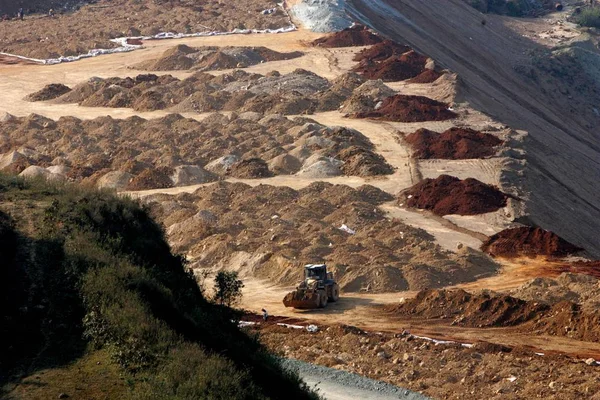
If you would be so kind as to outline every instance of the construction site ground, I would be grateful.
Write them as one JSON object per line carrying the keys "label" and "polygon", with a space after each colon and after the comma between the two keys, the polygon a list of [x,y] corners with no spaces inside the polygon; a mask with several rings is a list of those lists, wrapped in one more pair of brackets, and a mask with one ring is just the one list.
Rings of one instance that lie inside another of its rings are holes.
{"label": "construction site ground", "polygon": [[[600,392],[600,376],[595,363],[584,363],[589,358],[600,359],[600,343],[522,330],[517,326],[507,327],[476,328],[452,325],[448,320],[414,318],[390,314],[383,306],[398,303],[415,296],[417,291],[374,292],[356,290],[343,293],[340,301],[321,310],[299,311],[283,307],[282,298],[294,287],[265,279],[250,266],[263,254],[258,253],[236,258],[231,253],[219,267],[239,269],[244,285],[241,307],[255,314],[265,307],[275,322],[304,326],[315,324],[320,327],[318,335],[269,323],[253,326],[271,349],[283,355],[380,379],[437,398],[528,398],[537,397],[562,398],[589,397]],[[298,190],[323,182],[356,188],[369,184],[393,196],[425,179],[447,174],[463,179],[474,178],[486,184],[497,186],[514,197],[507,206],[486,214],[438,216],[429,211],[406,208],[396,200],[389,200],[376,207],[390,219],[424,231],[432,239],[423,239],[454,257],[467,247],[476,252],[488,237],[510,226],[519,209],[520,179],[515,171],[525,131],[513,129],[477,110],[457,95],[456,76],[430,84],[389,83],[390,87],[405,95],[419,95],[449,102],[458,117],[452,120],[408,123],[349,118],[340,111],[323,112],[305,116],[327,126],[342,126],[358,130],[371,141],[375,149],[395,170],[390,176],[338,176],[327,178],[311,178],[293,175],[279,175],[257,179],[223,178],[227,183],[241,183],[252,186],[267,185]],[[90,119],[108,115],[116,119],[138,116],[147,119],[165,117],[168,110],[141,112],[128,108],[83,107],[77,104],[58,104],[54,102],[28,102],[25,97],[49,84],[60,83],[73,87],[94,77],[130,77],[145,72],[134,70],[133,65],[157,58],[166,50],[181,43],[190,46],[264,46],[280,52],[302,51],[304,55],[296,59],[268,62],[245,68],[247,72],[266,74],[274,70],[284,74],[302,68],[328,79],[336,78],[354,68],[353,56],[365,47],[337,48],[314,47],[309,43],[323,35],[300,28],[296,31],[277,34],[251,34],[144,41],[140,50],[88,58],[76,62],[45,66],[5,56],[0,59],[0,111],[21,117],[34,113],[56,120],[67,116]],[[496,156],[473,160],[416,160],[402,137],[421,128],[441,132],[452,127],[463,127],[492,132],[510,142],[510,151],[500,151]],[[497,271],[482,278],[449,286],[473,292],[488,290],[507,293],[523,286],[535,278],[555,278],[564,272],[565,261],[536,257],[496,258]],[[201,201],[194,193],[215,183],[122,192],[122,194],[167,208],[179,195],[186,194],[194,201]],[[559,33],[525,21],[513,22],[519,30],[529,29],[545,46]],[[168,232],[190,217],[171,218],[166,211],[161,220]],[[496,350],[476,350],[479,342],[487,342],[516,349],[509,353]],[[437,346],[428,340],[408,338],[405,331],[418,336],[453,342]],[[181,79],[191,76],[191,71],[168,71],[155,74],[170,74]],[[182,115],[200,121],[210,114],[189,112]],[[201,243],[192,236],[185,238],[187,250]],[[441,373],[447,362],[462,368]],[[170,235],[172,247],[183,246],[174,235]],[[202,251],[186,254],[194,262]],[[232,71],[209,71],[217,76]],[[314,260],[295,260],[295,265]],[[361,332],[343,326],[358,327]]]}

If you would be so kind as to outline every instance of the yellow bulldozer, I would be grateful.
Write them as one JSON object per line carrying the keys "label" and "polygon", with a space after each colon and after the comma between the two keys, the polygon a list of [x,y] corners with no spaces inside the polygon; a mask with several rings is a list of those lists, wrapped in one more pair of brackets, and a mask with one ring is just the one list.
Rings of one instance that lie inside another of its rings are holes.
{"label": "yellow bulldozer", "polygon": [[305,275],[304,280],[297,286],[295,290],[287,294],[283,300],[285,307],[291,307],[299,309],[310,309],[323,308],[327,306],[328,302],[336,302],[339,298],[339,287],[331,272],[327,272],[327,266],[324,264],[309,264],[304,267]]}

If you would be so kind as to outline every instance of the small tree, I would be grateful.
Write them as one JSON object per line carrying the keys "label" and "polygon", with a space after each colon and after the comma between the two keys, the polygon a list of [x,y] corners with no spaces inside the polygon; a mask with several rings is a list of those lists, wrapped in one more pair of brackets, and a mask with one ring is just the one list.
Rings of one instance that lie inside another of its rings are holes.
{"label": "small tree", "polygon": [[222,305],[230,306],[240,301],[242,296],[242,289],[244,286],[243,282],[238,277],[238,272],[234,271],[219,271],[215,277],[214,292],[214,298],[216,302]]}

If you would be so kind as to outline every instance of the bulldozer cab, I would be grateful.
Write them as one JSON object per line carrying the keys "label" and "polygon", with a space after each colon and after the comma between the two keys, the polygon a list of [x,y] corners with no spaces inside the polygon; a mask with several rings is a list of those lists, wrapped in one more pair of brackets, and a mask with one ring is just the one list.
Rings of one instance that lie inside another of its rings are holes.
{"label": "bulldozer cab", "polygon": [[325,281],[332,278],[332,274],[327,272],[327,268],[325,264],[309,264],[305,266],[305,279],[314,279],[322,281]]}

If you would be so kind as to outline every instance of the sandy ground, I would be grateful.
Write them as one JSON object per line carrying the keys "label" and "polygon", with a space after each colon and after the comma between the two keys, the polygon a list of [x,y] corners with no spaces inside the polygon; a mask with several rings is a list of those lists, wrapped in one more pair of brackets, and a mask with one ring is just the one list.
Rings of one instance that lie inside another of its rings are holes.
{"label": "sandy ground", "polygon": [[[33,112],[53,118],[70,115],[85,119],[105,115],[121,118],[136,115],[146,118],[162,117],[166,112],[139,113],[129,109],[84,108],[73,104],[30,103],[22,100],[25,95],[40,89],[46,84],[59,82],[72,86],[91,77],[131,76],[138,73],[129,67],[140,62],[155,58],[174,45],[184,43],[190,46],[216,45],[221,46],[235,45],[266,46],[279,51],[303,50],[307,55],[296,60],[268,63],[251,67],[248,71],[265,73],[276,69],[283,73],[299,68],[305,68],[327,78],[333,78],[348,70],[352,64],[351,59],[357,49],[332,49],[310,48],[304,44],[320,35],[301,30],[285,34],[230,36],[158,41],[147,41],[143,50],[88,59],[76,63],[51,66],[23,65],[0,65],[0,111],[18,115],[26,115]],[[265,307],[272,314],[307,318],[311,320],[350,324],[366,328],[398,332],[406,328],[423,335],[469,342],[483,339],[507,345],[529,344],[542,350],[600,356],[600,344],[573,341],[572,339],[518,334],[506,329],[477,329],[453,327],[395,319],[374,310],[373,306],[395,302],[415,294],[408,292],[375,295],[363,293],[344,295],[339,303],[332,304],[325,310],[302,312],[286,309],[280,301],[290,288],[278,287],[251,277],[245,277],[243,307],[256,312]],[[355,187],[368,183],[394,194],[410,186],[423,177],[433,177],[443,173],[464,177],[474,177],[488,183],[500,184],[500,171],[504,164],[500,158],[482,160],[413,162],[408,150],[399,139],[399,132],[409,133],[419,128],[442,131],[455,125],[480,127],[491,124],[501,125],[474,110],[455,121],[408,124],[347,119],[337,112],[323,113],[310,116],[319,122],[330,125],[342,125],[358,129],[372,141],[377,149],[396,170],[392,176],[374,179],[354,177],[339,177],[321,180]],[[496,232],[506,220],[502,212],[478,217],[464,217],[448,216],[445,220],[428,214],[404,209],[388,203],[384,208],[390,215],[429,232],[443,248],[453,251],[461,244],[477,249],[488,234]],[[489,288],[496,290],[509,290],[540,274],[544,266],[537,262],[525,262],[503,261],[504,268],[499,275],[462,286],[469,289]],[[292,176],[277,176],[273,178],[253,180],[234,180],[254,185],[265,183],[298,189],[316,181]],[[140,197],[157,193],[171,194],[194,191],[198,186],[125,193],[133,197]],[[406,94],[428,94],[425,86],[397,84],[395,88]],[[188,72],[172,73],[178,77],[186,77]],[[201,119],[205,115],[189,114],[193,118]]]}

